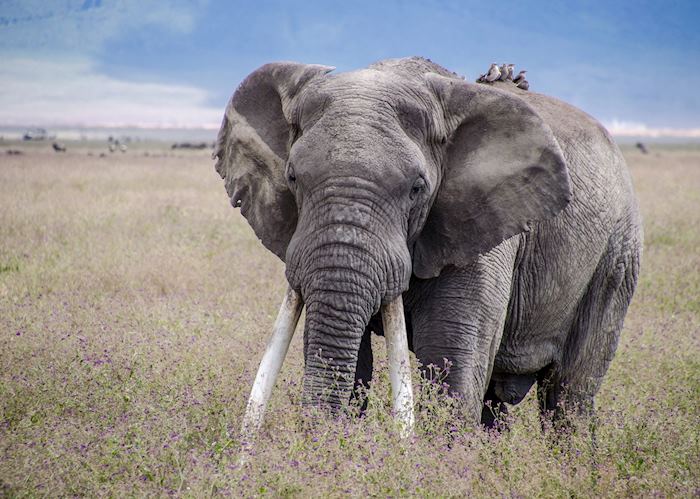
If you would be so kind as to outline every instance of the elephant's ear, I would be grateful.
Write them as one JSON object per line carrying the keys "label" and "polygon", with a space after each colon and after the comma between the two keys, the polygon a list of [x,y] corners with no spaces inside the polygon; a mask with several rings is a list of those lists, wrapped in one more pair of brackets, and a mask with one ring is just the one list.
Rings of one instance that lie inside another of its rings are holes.
{"label": "elephant's ear", "polygon": [[567,205],[572,195],[568,171],[560,148],[551,130],[534,109],[516,95],[479,84],[472,84],[430,73],[425,76],[443,110],[448,141],[443,161],[441,182],[424,227],[414,246],[414,273],[422,279],[437,276],[445,265],[465,265],[511,236],[529,230],[529,223],[554,216]]}
{"label": "elephant's ear", "polygon": [[240,206],[242,213],[265,246],[283,260],[287,246],[294,232],[297,221],[297,209],[294,198],[288,188],[285,176],[285,165],[288,157],[292,124],[289,114],[292,102],[302,89],[314,78],[332,71],[332,67],[285,62],[267,64],[254,71],[242,82],[228,103],[218,137],[213,157],[217,159],[216,170],[225,181],[227,192],[234,207]]}

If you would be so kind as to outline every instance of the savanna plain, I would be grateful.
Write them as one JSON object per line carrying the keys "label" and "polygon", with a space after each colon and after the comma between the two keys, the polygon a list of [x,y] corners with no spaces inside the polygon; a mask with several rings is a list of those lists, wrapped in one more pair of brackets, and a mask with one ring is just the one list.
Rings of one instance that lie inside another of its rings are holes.
{"label": "savanna plain", "polygon": [[[300,382],[303,369],[302,334],[294,338],[257,444],[240,462],[239,426],[253,379],[286,285],[281,261],[264,249],[237,210],[233,210],[207,151],[172,151],[161,145],[142,146],[100,157],[97,147],[68,143],[67,153],[55,153],[48,144],[12,144],[0,143],[0,497],[107,496],[329,496],[688,497],[700,495],[700,148],[696,146],[651,146],[649,155],[624,147],[645,221],[645,249],[641,277],[616,354],[597,399],[597,416],[593,423],[575,419],[570,425],[556,428],[540,422],[534,391],[509,414],[509,430],[491,433],[463,424],[458,407],[439,393],[439,376],[428,382],[413,375],[418,401],[416,435],[402,441],[391,417],[386,357],[382,338],[374,338],[376,379],[364,418],[306,419],[300,408]],[[21,149],[22,155],[6,155],[6,149]]]}

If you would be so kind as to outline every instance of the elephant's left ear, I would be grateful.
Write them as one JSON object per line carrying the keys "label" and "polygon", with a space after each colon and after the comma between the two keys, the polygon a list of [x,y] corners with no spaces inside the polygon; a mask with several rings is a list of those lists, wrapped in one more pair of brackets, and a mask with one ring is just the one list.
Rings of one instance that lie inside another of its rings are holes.
{"label": "elephant's left ear", "polygon": [[516,95],[484,85],[472,84],[430,73],[426,78],[444,113],[444,125],[449,139],[442,166],[442,180],[424,227],[414,246],[413,272],[420,278],[435,277],[447,265],[465,265],[511,236],[529,230],[530,223],[552,217],[562,210],[571,199],[570,179],[562,152],[550,128],[532,107]]}

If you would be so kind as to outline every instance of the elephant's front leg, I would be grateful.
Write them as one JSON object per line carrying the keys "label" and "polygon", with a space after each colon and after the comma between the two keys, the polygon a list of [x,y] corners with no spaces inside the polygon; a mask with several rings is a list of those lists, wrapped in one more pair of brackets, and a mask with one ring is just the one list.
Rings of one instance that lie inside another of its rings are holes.
{"label": "elephant's front leg", "polygon": [[502,336],[510,294],[515,252],[514,241],[507,241],[465,268],[448,267],[443,270],[440,276],[424,283],[420,298],[412,309],[415,354],[424,366],[431,364],[442,367],[446,358],[450,365],[446,380],[450,387],[450,393],[457,394],[464,399],[468,416],[475,423],[480,422],[484,397],[491,373],[495,356]]}

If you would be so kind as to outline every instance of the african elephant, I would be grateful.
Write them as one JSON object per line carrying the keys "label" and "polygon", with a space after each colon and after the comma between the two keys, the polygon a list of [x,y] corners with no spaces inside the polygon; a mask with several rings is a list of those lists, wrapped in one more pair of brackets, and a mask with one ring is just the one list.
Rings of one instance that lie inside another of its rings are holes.
{"label": "african elephant", "polygon": [[[302,302],[305,306],[303,404],[337,409],[349,400],[355,383],[372,380],[371,331],[382,334],[380,311],[393,303],[398,341],[405,341],[423,365],[452,363],[447,378],[450,392],[462,398],[467,419],[492,423],[491,413],[483,405],[518,404],[536,382],[542,411],[555,410],[565,399],[589,408],[612,358],[638,276],[642,243],[641,220],[626,163],[607,131],[586,113],[553,98],[516,88],[511,82],[472,84],[431,61],[417,57],[380,61],[362,70],[332,74],[332,67],[286,62],[266,64],[249,75],[236,90],[227,107],[213,157],[233,206],[238,207],[266,248],[285,262],[289,293],[276,327],[293,333]],[[253,391],[271,388],[289,339],[267,352]],[[268,392],[256,399],[263,407],[249,407],[248,413],[263,409]]]}

